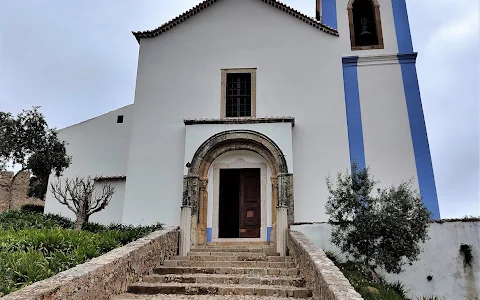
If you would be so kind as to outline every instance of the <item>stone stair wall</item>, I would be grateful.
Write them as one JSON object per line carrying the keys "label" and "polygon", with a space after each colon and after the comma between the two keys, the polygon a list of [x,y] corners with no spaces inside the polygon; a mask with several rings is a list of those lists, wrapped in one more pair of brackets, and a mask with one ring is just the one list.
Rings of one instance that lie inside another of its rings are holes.
{"label": "stone stair wall", "polygon": [[288,236],[287,245],[288,251],[295,261],[300,271],[300,275],[306,280],[306,287],[312,290],[314,299],[329,300],[363,300],[361,296],[353,287],[348,280],[343,274],[326,255],[321,249],[312,242],[302,233],[290,230]]}

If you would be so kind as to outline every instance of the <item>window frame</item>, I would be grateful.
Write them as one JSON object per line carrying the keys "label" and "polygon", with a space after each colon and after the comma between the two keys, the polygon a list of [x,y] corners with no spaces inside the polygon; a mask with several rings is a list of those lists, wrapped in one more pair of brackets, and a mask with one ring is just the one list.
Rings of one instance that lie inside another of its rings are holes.
{"label": "window frame", "polygon": [[361,50],[384,49],[384,45],[382,28],[381,21],[380,6],[378,0],[365,0],[367,1],[371,1],[374,7],[375,22],[378,40],[378,45],[364,46],[356,46],[355,41],[355,30],[353,14],[353,6],[354,2],[360,0],[350,0],[347,6],[349,22],[351,49],[353,51]]}
{"label": "window frame", "polygon": [[[256,117],[256,76],[257,68],[232,68],[230,69],[221,69],[221,94],[220,117],[222,118],[249,118]],[[251,73],[251,115],[243,117],[226,117],[226,92],[227,74],[231,73]]]}

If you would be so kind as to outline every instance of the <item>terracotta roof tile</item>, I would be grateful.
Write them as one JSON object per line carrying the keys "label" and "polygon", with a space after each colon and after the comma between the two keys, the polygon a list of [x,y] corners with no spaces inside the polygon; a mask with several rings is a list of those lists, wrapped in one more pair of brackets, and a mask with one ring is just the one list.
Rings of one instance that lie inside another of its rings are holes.
{"label": "terracotta roof tile", "polygon": [[[205,0],[196,6],[175,18],[165,23],[159,27],[153,30],[145,31],[132,32],[136,38],[139,43],[141,38],[152,38],[157,36],[167,31],[181,23],[187,20],[191,17],[200,12],[206,9],[217,2],[222,0]],[[279,1],[275,0],[258,0],[264,2],[283,11],[296,18],[301,20],[306,23],[320,30],[333,35],[337,36],[339,35],[337,30],[326,25],[302,13]]]}

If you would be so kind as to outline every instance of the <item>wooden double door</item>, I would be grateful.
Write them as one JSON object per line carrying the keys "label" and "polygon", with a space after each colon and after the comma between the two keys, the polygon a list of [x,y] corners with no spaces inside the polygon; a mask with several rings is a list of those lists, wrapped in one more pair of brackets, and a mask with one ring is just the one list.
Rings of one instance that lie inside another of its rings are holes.
{"label": "wooden double door", "polygon": [[219,214],[219,238],[260,238],[261,218],[260,181],[260,169],[220,169]]}

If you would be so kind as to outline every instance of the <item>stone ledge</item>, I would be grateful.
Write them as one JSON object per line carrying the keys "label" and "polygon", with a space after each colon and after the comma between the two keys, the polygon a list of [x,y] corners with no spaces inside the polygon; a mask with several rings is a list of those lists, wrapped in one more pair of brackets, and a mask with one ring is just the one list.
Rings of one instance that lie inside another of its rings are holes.
{"label": "stone ledge", "polygon": [[283,116],[281,117],[235,117],[223,118],[201,119],[184,119],[184,125],[192,125],[213,124],[245,124],[268,123],[290,123],[293,128],[295,124],[295,118],[288,116]]}
{"label": "stone ledge", "polygon": [[3,300],[37,299],[62,300],[105,300],[114,295],[126,292],[128,285],[137,281],[143,275],[147,274],[154,268],[160,265],[164,260],[176,255],[178,251],[178,228],[171,228],[157,231],[124,246],[113,250],[101,256],[95,258],[83,264],[74,267],[42,281],[37,282],[1,298]]}
{"label": "stone ledge", "polygon": [[314,299],[325,300],[361,300],[363,299],[355,290],[343,274],[326,255],[319,247],[314,244],[302,233],[295,231],[289,230],[287,245],[290,254],[294,259],[301,274],[305,279],[307,283],[307,287],[312,290]]}

